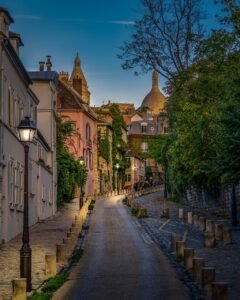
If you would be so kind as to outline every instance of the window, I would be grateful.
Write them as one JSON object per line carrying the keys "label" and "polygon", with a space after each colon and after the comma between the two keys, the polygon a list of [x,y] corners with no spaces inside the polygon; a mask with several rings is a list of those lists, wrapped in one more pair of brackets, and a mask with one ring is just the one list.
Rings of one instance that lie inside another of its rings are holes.
{"label": "window", "polygon": [[145,125],[141,125],[141,132],[143,133],[147,133],[147,126]]}
{"label": "window", "polygon": [[125,179],[126,182],[131,182],[131,174],[129,173],[130,174],[126,174]]}
{"label": "window", "polygon": [[8,124],[11,128],[13,125],[13,98],[12,91],[9,87],[8,92]]}
{"label": "window", "polygon": [[90,140],[91,134],[91,129],[89,123],[87,123],[86,126],[86,139],[89,140]]}
{"label": "window", "polygon": [[148,143],[146,142],[142,142],[141,147],[141,151],[144,152],[148,152],[149,148],[148,150]]}
{"label": "window", "polygon": [[165,132],[163,133],[169,133],[169,128],[168,127],[164,127],[163,131]]}
{"label": "window", "polygon": [[90,150],[86,149],[86,157],[85,164],[88,169],[89,166],[89,151]]}
{"label": "window", "polygon": [[13,160],[11,159],[8,164],[8,179],[9,183],[8,190],[8,195],[9,203],[12,204],[13,204],[13,200],[14,186],[14,173],[13,164]]}
{"label": "window", "polygon": [[23,205],[24,197],[24,169],[21,165],[19,172],[19,204],[22,205]]}
{"label": "window", "polygon": [[93,153],[89,151],[89,168],[92,169],[93,167]]}
{"label": "window", "polygon": [[42,196],[41,197],[43,202],[47,201],[46,200],[46,190],[44,184],[42,184]]}

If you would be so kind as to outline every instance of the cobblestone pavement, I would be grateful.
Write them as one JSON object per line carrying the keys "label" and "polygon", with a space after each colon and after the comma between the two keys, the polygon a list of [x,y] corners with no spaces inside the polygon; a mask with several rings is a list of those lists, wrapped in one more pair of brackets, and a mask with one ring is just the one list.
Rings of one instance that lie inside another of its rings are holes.
{"label": "cobblestone pavement", "polygon": [[[67,204],[64,208],[59,211],[52,217],[40,223],[33,225],[30,229],[30,245],[32,249],[32,278],[33,288],[38,287],[45,279],[45,254],[52,254],[56,255],[56,244],[62,243],[63,238],[66,237],[66,233],[73,222],[75,216],[79,212],[78,201],[79,200],[75,199],[71,204]],[[21,239],[21,235],[19,235],[7,243],[0,248],[0,299],[2,295],[4,299],[11,299],[12,287],[12,279],[20,277],[19,264],[20,263],[19,250],[22,244]]]}
{"label": "cobblestone pavement", "polygon": [[[183,264],[175,262],[175,257],[170,248],[170,238],[173,233],[182,235],[187,231],[187,247],[194,248],[197,256],[205,258],[205,266],[211,266],[216,268],[216,280],[219,281],[223,280],[229,282],[229,299],[234,300],[239,300],[240,298],[240,243],[240,228],[233,228],[233,244],[229,245],[224,245],[222,241],[219,241],[216,248],[203,248],[203,232],[191,225],[187,225],[186,221],[180,221],[178,218],[178,210],[179,206],[173,202],[164,203],[163,196],[161,192],[156,193],[134,199],[134,202],[139,204],[148,210],[149,218],[141,219],[139,221],[149,234],[159,245],[175,267],[184,282],[188,285],[192,292],[192,299],[202,299],[200,286],[193,283],[191,278],[184,270]],[[204,210],[198,210],[198,214],[223,224],[228,227],[230,226],[230,220],[221,218]],[[161,212],[165,204],[169,207],[170,215],[170,219],[161,219]],[[184,211],[193,211],[194,208],[184,207]]]}

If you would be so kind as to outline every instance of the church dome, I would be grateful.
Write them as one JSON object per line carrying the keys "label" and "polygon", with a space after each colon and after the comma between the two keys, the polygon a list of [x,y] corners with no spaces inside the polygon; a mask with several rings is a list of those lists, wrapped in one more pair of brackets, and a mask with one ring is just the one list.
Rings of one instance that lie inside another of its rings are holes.
{"label": "church dome", "polygon": [[151,110],[153,115],[157,115],[158,114],[162,111],[164,110],[166,99],[165,101],[165,96],[163,95],[159,89],[158,84],[158,73],[155,71],[154,70],[152,77],[153,80],[152,87],[151,91],[149,92],[143,100],[141,106],[142,109],[146,109],[147,108]]}

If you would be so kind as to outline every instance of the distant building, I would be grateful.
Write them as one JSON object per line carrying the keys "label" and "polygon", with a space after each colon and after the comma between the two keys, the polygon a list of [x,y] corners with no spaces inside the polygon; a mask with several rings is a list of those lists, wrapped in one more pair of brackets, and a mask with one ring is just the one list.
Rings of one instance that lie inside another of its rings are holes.
{"label": "distant building", "polygon": [[74,133],[68,138],[67,143],[70,152],[76,160],[82,156],[84,157],[85,165],[88,171],[87,181],[84,189],[85,193],[85,197],[92,196],[96,194],[98,190],[97,156],[97,116],[90,106],[90,94],[85,77],[81,68],[79,55],[77,55],[74,62],[74,67],[70,79],[68,73],[64,72],[59,73],[58,95],[57,104],[57,112],[64,120],[72,123],[74,128]]}
{"label": "distant building", "polygon": [[[30,116],[37,123],[37,107],[39,100],[31,88],[32,84],[32,80],[23,65],[19,57],[19,49],[23,44],[19,34],[9,31],[9,26],[14,20],[6,9],[0,7],[0,243],[7,242],[22,231],[23,227],[24,193],[24,149],[17,135],[17,127],[22,119],[26,116]],[[52,194],[47,190],[42,191],[39,182],[46,182],[46,187],[52,184],[52,171],[50,171],[51,165],[46,158],[51,150],[51,146],[42,132],[38,129],[36,136],[30,146],[29,157],[29,224],[33,225],[40,219],[45,218],[54,212],[53,208],[54,206]],[[38,197],[41,193],[42,197]]]}
{"label": "distant building", "polygon": [[102,194],[110,192],[113,190],[113,172],[112,149],[112,141],[113,129],[111,125],[111,123],[99,119],[97,123],[98,141],[98,166],[99,186],[98,193]]}
{"label": "distant building", "polygon": [[154,70],[153,75],[152,89],[143,100],[141,105],[135,112],[131,117],[131,122],[129,122],[127,127],[128,131],[128,143],[131,150],[134,156],[141,158],[145,160],[145,166],[148,167],[148,174],[146,174],[148,181],[154,184],[160,181],[160,176],[162,172],[161,166],[157,164],[154,159],[150,158],[149,151],[151,146],[154,142],[155,137],[168,132],[168,122],[165,115],[166,104],[166,100],[164,96],[159,89],[158,84],[158,74]]}
{"label": "distant building", "polygon": [[50,56],[48,55],[46,63],[46,70],[44,61],[39,62],[39,71],[31,72],[28,73],[33,83],[31,88],[38,98],[39,102],[37,109],[37,115],[39,135],[38,154],[38,180],[37,184],[38,198],[41,204],[39,208],[39,219],[44,219],[54,214],[57,209],[56,203],[57,195],[57,173],[56,150],[56,112],[57,92],[58,76],[57,72],[51,70],[52,65]]}

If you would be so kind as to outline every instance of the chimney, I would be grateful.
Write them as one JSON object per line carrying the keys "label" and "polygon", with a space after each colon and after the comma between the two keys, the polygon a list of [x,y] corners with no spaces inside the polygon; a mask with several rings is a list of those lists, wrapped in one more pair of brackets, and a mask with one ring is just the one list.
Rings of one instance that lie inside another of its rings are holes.
{"label": "chimney", "polygon": [[69,74],[70,73],[66,72],[63,71],[59,73],[59,79],[66,83],[68,83],[69,79]]}
{"label": "chimney", "polygon": [[43,72],[44,71],[44,67],[45,63],[44,61],[39,61],[39,71]]}
{"label": "chimney", "polygon": [[2,34],[8,38],[9,36],[9,28],[10,24],[14,22],[14,21],[9,12],[5,9],[6,8],[0,7],[0,34]]}
{"label": "chimney", "polygon": [[51,61],[51,56],[47,55],[49,56],[45,56],[47,57],[46,67],[47,65],[47,71],[51,71],[52,64]]}

